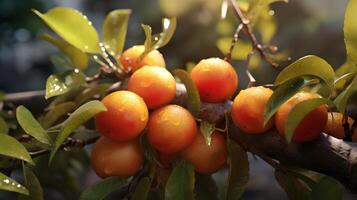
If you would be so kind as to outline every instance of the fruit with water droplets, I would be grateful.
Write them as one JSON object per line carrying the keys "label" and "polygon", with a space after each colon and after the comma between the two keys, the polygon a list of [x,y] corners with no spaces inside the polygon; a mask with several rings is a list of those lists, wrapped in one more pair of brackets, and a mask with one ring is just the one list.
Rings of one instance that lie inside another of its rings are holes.
{"label": "fruit with water droplets", "polygon": [[116,142],[102,136],[96,142],[93,149],[91,153],[91,165],[97,175],[103,178],[114,176],[122,177],[124,178],[132,176],[141,169],[144,161],[144,156],[138,140],[133,140],[126,142]]}
{"label": "fruit with water droplets", "polygon": [[153,147],[161,152],[168,153],[175,153],[181,151],[191,144],[195,137],[197,132],[197,127],[196,122],[193,116],[184,108],[177,105],[168,105],[155,110],[150,116],[148,127],[148,138],[149,142]]}
{"label": "fruit with water droplets", "polygon": [[110,94],[105,97],[101,102],[106,106],[107,110],[96,115],[95,119],[95,123],[97,128],[102,135],[116,141],[126,141],[131,140],[135,138],[143,131],[147,124],[148,120],[148,109],[145,103],[141,97],[134,93],[129,91],[118,91]]}
{"label": "fruit with water droplets", "polygon": [[253,87],[242,90],[240,92],[233,101],[231,114],[233,121],[238,128],[247,133],[262,133],[272,128],[274,122],[272,117],[264,127],[264,110],[267,103],[273,92],[271,89],[265,88],[260,86],[258,87]]}
{"label": "fruit with water droplets", "polygon": [[164,67],[166,66],[165,61],[162,54],[157,50],[154,50],[150,52],[144,57],[139,61],[139,58],[144,51],[145,49],[146,48],[142,45],[138,45],[130,48],[123,52],[123,53],[118,59],[121,64],[124,68],[125,70],[129,70],[130,68],[133,72],[140,68],[147,65],[150,66],[155,66]]}
{"label": "fruit with water droplets", "polygon": [[221,102],[230,98],[234,93],[237,88],[238,84],[238,77],[233,67],[227,62],[219,58],[211,58],[207,59],[203,59],[195,66],[191,72],[191,77],[195,84],[197,88],[200,95],[201,100],[205,102],[216,103]]}
{"label": "fruit with water droplets", "polygon": [[[325,127],[328,118],[327,113],[327,105],[321,105],[312,111],[304,117],[295,130],[291,141],[298,142],[305,142],[312,141],[318,138]],[[275,116],[275,125],[277,129],[279,134],[283,136],[285,135],[285,124],[289,113],[293,107],[297,104],[306,100],[316,98],[320,98],[320,96],[314,93],[308,92],[299,92],[292,97],[286,102],[281,106],[279,108]]]}
{"label": "fruit with water droplets", "polygon": [[202,134],[200,133],[196,135],[195,139],[192,144],[187,147],[181,154],[183,158],[191,163],[194,167],[197,172],[206,174],[210,174],[215,172],[222,168],[226,162],[227,156],[226,141],[223,135],[216,131],[211,134],[211,141],[210,145],[206,144],[205,140]]}
{"label": "fruit with water droplets", "polygon": [[143,98],[146,104],[149,109],[154,109],[170,103],[174,98],[176,94],[176,83],[174,78],[169,71],[164,68],[156,66],[144,66],[133,73],[129,80],[128,85],[128,90],[134,92]]}

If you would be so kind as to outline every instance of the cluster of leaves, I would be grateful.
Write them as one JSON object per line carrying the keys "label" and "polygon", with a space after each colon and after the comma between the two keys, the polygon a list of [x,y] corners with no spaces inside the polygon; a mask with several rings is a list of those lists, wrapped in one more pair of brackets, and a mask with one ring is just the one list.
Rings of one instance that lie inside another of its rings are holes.
{"label": "cluster of leaves", "polygon": [[[50,58],[54,64],[65,70],[48,78],[46,85],[46,98],[52,98],[51,103],[44,109],[44,113],[36,117],[24,106],[17,107],[16,112],[17,121],[11,125],[8,118],[0,116],[0,167],[4,169],[23,164],[24,186],[10,178],[8,174],[0,173],[0,189],[20,193],[22,199],[43,199],[43,190],[38,179],[33,171],[40,162],[32,158],[44,152],[50,152],[49,162],[54,161],[58,150],[66,148],[65,144],[70,141],[72,137],[83,140],[96,138],[98,135],[91,125],[85,123],[98,113],[106,109],[98,99],[117,86],[116,81],[124,71],[115,58],[121,54],[124,46],[130,10],[115,10],[109,13],[104,21],[102,43],[92,24],[86,17],[76,10],[70,8],[58,7],[44,13],[34,10],[35,14],[39,16],[60,38],[45,33],[40,37],[56,46],[66,56]],[[346,13],[344,29],[347,53],[347,62],[336,71],[322,58],[315,56],[307,56],[299,59],[282,70],[274,82],[275,91],[266,108],[264,117],[267,122],[282,104],[300,90],[311,90],[320,94],[323,98],[310,100],[298,104],[290,113],[285,127],[287,135],[286,140],[290,142],[295,128],[307,113],[322,104],[327,104],[332,108],[344,113],[347,106],[355,102],[353,97],[357,89],[357,45],[357,27],[353,20],[355,16],[353,10],[357,9],[357,1],[350,1]],[[141,177],[132,193],[132,199],[146,199],[150,190],[163,190],[165,199],[218,199],[216,184],[212,176],[195,174],[193,166],[186,162],[181,161],[176,164],[164,188],[153,188],[153,172]],[[334,179],[312,171],[280,165],[276,169],[276,177],[279,183],[291,198],[316,198],[325,195],[329,197],[342,198],[341,185]],[[229,155],[227,187],[222,197],[228,199],[240,199],[249,180],[249,165],[247,153],[242,147],[228,137],[227,133],[227,147]],[[254,28],[259,32],[264,43],[269,43],[277,29],[273,15],[269,14],[269,4],[280,0],[253,0],[239,2],[242,9]],[[176,27],[176,18],[166,19],[162,21],[163,29],[160,34],[153,34],[150,26],[142,25],[146,36],[144,56],[150,51],[166,45],[172,37]],[[81,195],[80,199],[102,199],[110,193],[128,185],[128,180],[117,178],[108,178],[86,189]],[[175,69],[174,73],[188,89],[188,108],[197,118],[200,108],[199,95],[187,72]],[[119,73],[117,79],[100,82],[92,82],[86,71],[92,62]],[[233,53],[233,59],[246,59],[252,48],[246,41],[239,40]],[[199,125],[208,145],[215,125],[202,121]],[[221,51],[227,53],[232,38],[224,37],[216,42]],[[30,137],[22,141],[23,135]],[[0,93],[0,102],[4,97]]]}

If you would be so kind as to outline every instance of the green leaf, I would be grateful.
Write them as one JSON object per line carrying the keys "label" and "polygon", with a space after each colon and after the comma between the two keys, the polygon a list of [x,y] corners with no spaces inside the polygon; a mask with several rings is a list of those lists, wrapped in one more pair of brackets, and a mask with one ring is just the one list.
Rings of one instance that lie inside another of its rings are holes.
{"label": "green leaf", "polygon": [[62,54],[58,54],[60,55],[54,55],[50,56],[50,60],[52,65],[54,66],[56,70],[60,71],[60,70],[65,68],[66,69],[71,69],[73,68],[73,64],[71,63],[70,59]]}
{"label": "green leaf", "polygon": [[188,100],[187,105],[188,109],[193,115],[197,117],[199,113],[201,104],[200,99],[200,97],[197,89],[196,86],[190,76],[186,71],[179,69],[177,69],[172,72],[182,81],[182,82],[185,86],[187,92]]}
{"label": "green leaf", "polygon": [[103,26],[103,42],[105,46],[108,45],[108,49],[110,54],[114,56],[120,55],[123,49],[125,42],[129,17],[131,13],[131,10],[127,9],[118,9],[110,12],[106,17]]}
{"label": "green leaf", "polygon": [[312,188],[312,195],[314,199],[334,200],[342,200],[344,195],[343,194],[343,187],[339,182],[332,178],[328,176],[325,176],[319,180]]}
{"label": "green leaf", "polygon": [[71,112],[76,108],[76,104],[74,102],[70,101],[62,103],[61,103],[51,108],[44,116],[42,121],[43,127],[47,128],[54,124],[60,117],[61,117]]}
{"label": "green leaf", "polygon": [[336,79],[335,80],[334,82],[335,88],[342,88],[346,82],[347,81],[351,79],[357,75],[357,72],[349,72],[351,73],[347,73],[341,76]]}
{"label": "green leaf", "polygon": [[92,98],[96,95],[103,95],[112,85],[113,84],[104,83],[102,84],[98,84],[94,85],[89,88],[88,88],[81,93],[76,97],[74,101],[75,101],[76,105],[80,105],[86,102]]}
{"label": "green leaf", "polygon": [[249,180],[249,162],[247,154],[242,147],[238,145],[234,140],[228,139],[227,144],[229,160],[228,162],[229,166],[228,187],[227,186],[226,198],[227,200],[240,199],[244,192],[246,187]]}
{"label": "green leaf", "polygon": [[299,91],[305,87],[316,82],[317,80],[307,76],[298,76],[300,77],[295,77],[288,80],[284,82],[277,88],[269,99],[265,108],[264,113],[264,126],[268,122],[270,118],[274,115],[281,105],[283,104]]}
{"label": "green leaf", "polygon": [[324,60],[321,58],[317,56],[312,55],[308,55],[299,59],[282,70],[277,77],[274,83],[276,85],[280,84],[292,78],[304,75],[311,75],[319,78],[325,82],[330,89],[331,90],[333,89],[334,79],[334,71],[332,67]]}
{"label": "green leaf", "polygon": [[100,53],[99,44],[99,40],[98,35],[95,29],[90,21],[83,14],[76,10],[72,8],[64,7],[56,7],[43,14],[43,13],[33,9],[33,12],[41,18],[49,27],[66,41],[77,48],[84,52],[89,53]]}
{"label": "green leaf", "polygon": [[196,178],[195,187],[195,199],[198,200],[218,200],[218,189],[216,183],[213,179],[211,175],[208,175],[196,173],[195,180]]}
{"label": "green leaf", "polygon": [[143,57],[148,53],[152,51],[160,48],[166,45],[171,39],[176,29],[176,27],[177,21],[175,17],[171,18],[164,18],[162,21],[162,32],[157,34],[152,35],[152,31],[150,26],[146,25],[142,25],[143,28],[146,36],[146,39],[144,43],[145,49],[145,50],[141,56],[142,57]]}
{"label": "green leaf", "polygon": [[150,177],[145,177],[143,178],[142,178],[135,189],[135,190],[132,197],[131,196],[131,200],[144,200],[148,198],[148,196],[150,189],[152,181]]}
{"label": "green leaf", "polygon": [[0,91],[0,101],[1,101],[5,98],[6,94],[4,92]]}
{"label": "green leaf", "polygon": [[85,104],[80,107],[70,115],[70,117],[63,122],[62,128],[59,134],[56,139],[55,143],[50,155],[50,162],[51,162],[55,154],[61,145],[72,132],[79,126],[84,123],[97,114],[103,111],[106,111],[106,107],[101,102],[97,100],[93,100]]}
{"label": "green leaf", "polygon": [[19,199],[22,200],[43,200],[44,198],[43,191],[40,183],[38,179],[35,174],[31,171],[31,169],[24,164],[23,165],[23,169],[25,184],[29,191],[29,196],[21,195]]}
{"label": "green leaf", "polygon": [[299,181],[297,178],[291,175],[280,170],[275,170],[275,177],[280,186],[282,187],[287,194],[288,198],[292,200],[311,199],[311,191],[300,182]]}
{"label": "green leaf", "polygon": [[356,75],[348,87],[342,92],[338,95],[334,101],[334,103],[339,111],[343,113],[345,112],[346,107],[349,102],[351,97],[357,92],[357,77]]}
{"label": "green leaf", "polygon": [[46,93],[45,98],[47,99],[51,97],[60,95],[66,93],[72,89],[73,88],[85,83],[85,77],[83,73],[78,70],[72,70],[74,71],[69,71],[56,75],[52,75],[47,79],[46,86]]}
{"label": "green leaf", "polygon": [[345,14],[344,23],[344,36],[346,47],[347,55],[356,66],[357,64],[357,24],[355,20],[357,19],[357,12],[356,14],[357,6],[357,2],[354,0],[350,0],[347,6]]}
{"label": "green leaf", "polygon": [[40,124],[34,117],[32,114],[26,107],[22,106],[18,106],[16,110],[16,117],[18,122],[22,128],[25,132],[33,137],[40,142],[49,145],[53,144],[52,143],[51,138],[49,137],[47,133]]}
{"label": "green leaf", "polygon": [[28,152],[24,146],[14,138],[8,135],[4,134],[0,134],[0,154],[3,155],[23,160],[33,165],[34,165],[34,163]]}
{"label": "green leaf", "polygon": [[167,182],[165,190],[165,200],[193,200],[194,198],[194,185],[195,181],[194,172],[194,167],[190,164],[188,162],[182,161],[174,168]]}
{"label": "green leaf", "polygon": [[62,51],[71,61],[74,68],[77,68],[83,70],[87,68],[89,60],[87,54],[83,52],[77,48],[63,40],[59,39],[57,39],[48,34],[44,34],[40,37],[44,40],[48,41]]}
{"label": "green leaf", "polygon": [[119,189],[121,187],[126,184],[127,181],[121,178],[115,177],[109,177],[87,188],[81,195],[79,199],[80,200],[101,200],[114,191]]}
{"label": "green leaf", "polygon": [[14,180],[12,179],[0,172],[0,189],[2,190],[19,193],[22,194],[29,195],[29,191],[23,186]]}
{"label": "green leaf", "polygon": [[202,134],[205,140],[205,143],[210,146],[211,144],[211,136],[215,129],[215,124],[210,123],[205,121],[201,121],[203,122],[200,122],[200,131]]}
{"label": "green leaf", "polygon": [[0,134],[8,134],[9,130],[9,128],[5,120],[0,116]]}
{"label": "green leaf", "polygon": [[325,104],[329,105],[333,103],[329,100],[324,98],[316,98],[312,99],[309,99],[301,102],[295,105],[291,110],[288,115],[288,117],[285,123],[285,136],[287,141],[290,142],[293,136],[295,130],[298,126],[300,122],[304,119],[304,117],[316,108],[320,106]]}

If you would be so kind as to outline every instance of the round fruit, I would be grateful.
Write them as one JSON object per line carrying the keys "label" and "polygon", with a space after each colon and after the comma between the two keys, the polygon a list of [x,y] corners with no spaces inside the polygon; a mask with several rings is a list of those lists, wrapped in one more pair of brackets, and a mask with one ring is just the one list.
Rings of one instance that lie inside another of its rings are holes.
{"label": "round fruit", "polygon": [[271,89],[266,88],[259,86],[261,87],[252,87],[241,91],[236,97],[233,102],[231,115],[234,122],[236,126],[242,130],[247,133],[261,133],[266,131],[273,127],[273,119],[272,117],[264,127],[264,110],[267,103],[269,99],[273,92]]}
{"label": "round fruit", "polygon": [[145,102],[149,109],[152,109],[160,107],[169,103],[173,100],[176,94],[176,83],[174,77],[165,68],[154,66],[144,66],[133,73],[129,80],[128,86],[128,90],[134,92],[143,98]]}
{"label": "round fruit", "polygon": [[177,105],[168,105],[154,111],[151,115],[149,120],[148,127],[148,138],[151,145],[156,149],[164,153],[175,153],[181,151],[191,144],[194,139],[197,132],[197,126],[194,117],[185,109]]}
{"label": "round fruit", "polygon": [[[309,113],[304,118],[296,128],[293,136],[292,141],[297,142],[306,142],[314,140],[318,138],[320,134],[323,130],[326,124],[327,120],[327,108],[325,105],[321,105]],[[275,116],[275,124],[278,131],[280,135],[285,136],[284,129],[285,123],[287,119],[289,113],[294,106],[299,103],[306,100],[320,97],[317,94],[308,92],[299,92],[292,97],[279,108]]]}
{"label": "round fruit", "polygon": [[226,142],[224,137],[219,133],[215,131],[211,136],[211,144],[207,145],[203,136],[201,133],[197,134],[193,143],[185,149],[182,153],[182,157],[186,160],[193,164],[197,172],[206,174],[210,174],[215,172],[219,170],[225,164],[227,157]]}
{"label": "round fruit", "polygon": [[119,58],[120,63],[121,63],[126,70],[132,69],[130,70],[135,71],[143,66],[147,65],[150,66],[156,66],[165,67],[165,61],[162,54],[157,50],[154,50],[150,52],[138,63],[137,62],[138,59],[143,52],[144,52],[145,48],[143,45],[137,45],[139,46],[134,46],[130,48],[123,52],[123,53]]}
{"label": "round fruit", "polygon": [[[325,127],[324,132],[334,137],[341,139],[343,139],[345,136],[343,124],[344,123],[343,118],[344,117],[342,113],[334,112],[332,112],[328,114],[328,119]],[[351,127],[354,120],[352,118],[348,117],[348,119],[347,119],[350,126]]]}
{"label": "round fruit", "polygon": [[148,110],[146,105],[142,98],[136,94],[132,92],[128,91],[118,91],[110,94],[105,97],[101,102],[106,106],[107,110],[98,114],[95,118],[95,123],[97,128],[101,134],[113,140],[118,141],[127,141],[133,139],[139,135],[143,131],[147,124],[148,120]]}
{"label": "round fruit", "polygon": [[129,177],[133,175],[140,170],[143,164],[144,160],[144,156],[141,148],[138,141],[134,140],[126,142],[115,142],[105,137],[101,137],[95,144],[91,154],[91,165],[94,170],[99,177],[104,178],[112,176],[125,177]]}
{"label": "round fruit", "polygon": [[201,60],[193,69],[191,73],[191,77],[195,84],[199,92],[202,101],[213,103],[221,102],[225,100],[230,98],[234,93],[238,85],[238,77],[233,67],[227,62],[219,58],[210,58]]}

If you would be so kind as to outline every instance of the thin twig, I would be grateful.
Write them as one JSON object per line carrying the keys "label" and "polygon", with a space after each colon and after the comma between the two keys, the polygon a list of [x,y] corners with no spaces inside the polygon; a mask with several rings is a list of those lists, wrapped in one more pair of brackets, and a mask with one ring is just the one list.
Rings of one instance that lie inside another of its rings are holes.
{"label": "thin twig", "polygon": [[233,50],[238,40],[240,31],[243,29],[243,24],[239,24],[237,27],[237,28],[233,36],[232,42],[231,43],[230,48],[228,52],[225,57],[225,60],[230,63],[231,63],[232,55]]}
{"label": "thin twig", "polygon": [[254,50],[253,50],[247,55],[246,64],[246,71],[245,71],[249,81],[247,86],[248,88],[254,86],[256,82],[256,80],[250,72],[249,69],[250,62],[252,58],[256,51]]}
{"label": "thin twig", "polygon": [[264,60],[269,63],[269,64],[275,68],[279,65],[270,59],[264,50],[264,46],[258,43],[258,41],[252,30],[251,26],[250,25],[250,21],[247,19],[245,17],[243,13],[237,4],[235,0],[230,0],[230,2],[233,7],[238,18],[243,26],[243,29],[248,36],[252,43],[253,50],[257,50],[262,58]]}

